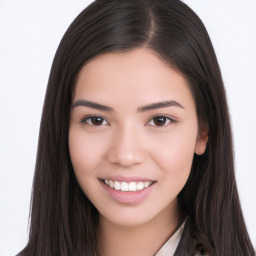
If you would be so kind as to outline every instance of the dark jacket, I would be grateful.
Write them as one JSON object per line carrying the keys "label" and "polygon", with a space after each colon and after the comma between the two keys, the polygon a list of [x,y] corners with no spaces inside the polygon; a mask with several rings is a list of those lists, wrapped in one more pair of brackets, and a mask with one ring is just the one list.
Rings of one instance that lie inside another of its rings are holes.
{"label": "dark jacket", "polygon": [[174,256],[210,256],[209,254],[205,252],[202,246],[196,242],[196,240],[192,238],[189,232],[189,228],[190,224],[188,217],[185,224],[184,230],[181,237],[180,241],[176,250],[174,254]]}

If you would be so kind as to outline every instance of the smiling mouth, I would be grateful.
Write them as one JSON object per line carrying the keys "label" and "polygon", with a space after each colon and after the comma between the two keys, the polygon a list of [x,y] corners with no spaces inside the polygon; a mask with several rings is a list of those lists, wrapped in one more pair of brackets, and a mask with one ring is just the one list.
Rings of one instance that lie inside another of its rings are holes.
{"label": "smiling mouth", "polygon": [[117,191],[128,192],[135,192],[143,190],[143,189],[147,188],[152,185],[152,184],[156,182],[154,181],[136,182],[132,182],[116,181],[104,179],[105,180],[102,180],[106,185],[113,189]]}

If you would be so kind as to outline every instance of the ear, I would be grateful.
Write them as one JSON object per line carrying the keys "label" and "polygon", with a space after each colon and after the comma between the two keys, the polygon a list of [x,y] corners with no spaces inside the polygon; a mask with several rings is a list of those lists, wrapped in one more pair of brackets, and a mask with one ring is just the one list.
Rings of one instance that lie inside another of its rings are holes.
{"label": "ear", "polygon": [[195,152],[197,155],[201,155],[205,153],[206,148],[208,140],[208,135],[209,129],[207,124],[201,124],[200,127],[195,148]]}

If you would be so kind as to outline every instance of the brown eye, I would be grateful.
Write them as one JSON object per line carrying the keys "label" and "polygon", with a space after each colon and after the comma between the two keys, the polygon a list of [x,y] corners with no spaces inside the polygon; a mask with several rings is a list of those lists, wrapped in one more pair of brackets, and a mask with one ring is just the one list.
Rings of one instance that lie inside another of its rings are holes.
{"label": "brown eye", "polygon": [[152,126],[156,126],[161,127],[162,125],[162,127],[167,125],[172,122],[174,122],[176,121],[171,119],[171,118],[163,116],[157,116],[153,118],[148,122],[148,125]]}
{"label": "brown eye", "polygon": [[82,119],[82,123],[86,123],[90,125],[95,126],[107,125],[107,121],[103,118],[99,116],[92,116],[88,117],[83,120]]}
{"label": "brown eye", "polygon": [[152,119],[154,120],[153,121],[156,126],[162,126],[166,124],[167,120],[167,118],[165,117],[156,117]]}

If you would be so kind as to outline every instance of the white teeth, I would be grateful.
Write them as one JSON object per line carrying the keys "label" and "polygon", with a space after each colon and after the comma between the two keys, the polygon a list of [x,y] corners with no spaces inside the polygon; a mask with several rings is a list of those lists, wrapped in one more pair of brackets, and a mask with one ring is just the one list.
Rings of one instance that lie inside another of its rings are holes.
{"label": "white teeth", "polygon": [[128,183],[125,182],[121,182],[121,190],[124,191],[128,191],[129,190],[129,186]]}
{"label": "white teeth", "polygon": [[129,189],[127,190],[135,192],[137,190],[136,186],[136,182],[130,182],[129,185]]}
{"label": "white teeth", "polygon": [[145,182],[144,185],[145,187],[149,187],[150,183],[151,182]]}
{"label": "white teeth", "polygon": [[144,189],[145,188],[149,187],[153,182],[145,181],[147,182],[132,182],[126,183],[128,182],[123,182],[108,180],[104,180],[105,184],[112,188],[116,190],[120,190],[124,192],[128,192],[126,191],[133,192],[140,191]]}
{"label": "white teeth", "polygon": [[144,183],[142,182],[138,182],[137,185],[137,190],[142,190],[144,187]]}
{"label": "white teeth", "polygon": [[116,190],[120,190],[121,189],[121,185],[120,182],[116,181],[114,183],[114,189]]}
{"label": "white teeth", "polygon": [[[107,181],[109,182],[109,186],[112,188],[114,188],[114,182],[111,180]],[[106,181],[104,182],[108,185],[106,182]]]}

